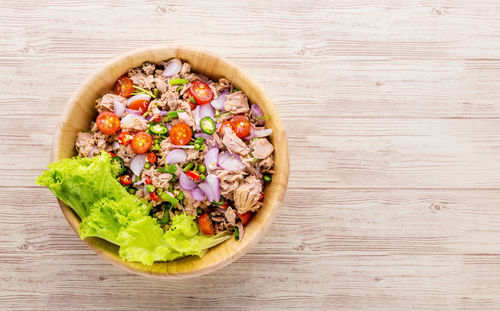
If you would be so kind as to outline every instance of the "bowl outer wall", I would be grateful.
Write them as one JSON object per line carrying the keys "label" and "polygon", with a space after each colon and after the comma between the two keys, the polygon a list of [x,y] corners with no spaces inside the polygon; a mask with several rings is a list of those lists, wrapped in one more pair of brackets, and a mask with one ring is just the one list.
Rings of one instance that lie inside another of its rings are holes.
{"label": "bowl outer wall", "polygon": [[[75,156],[74,143],[78,132],[88,130],[90,123],[97,115],[94,105],[96,99],[109,92],[115,80],[130,68],[136,67],[147,61],[155,63],[175,57],[190,63],[193,71],[203,74],[212,79],[224,77],[231,81],[235,87],[246,93],[250,102],[259,104],[265,114],[272,117],[266,121],[266,126],[274,130],[270,137],[275,149],[274,155],[275,161],[273,181],[265,187],[265,196],[264,205],[245,228],[245,237],[241,242],[231,239],[209,250],[203,258],[192,256],[169,262],[155,262],[151,267],[140,263],[124,261],[119,258],[117,246],[99,238],[89,238],[83,239],[96,253],[120,267],[132,272],[148,276],[168,278],[182,278],[198,276],[214,271],[232,262],[241,256],[264,235],[265,231],[269,228],[284,197],[288,183],[289,165],[288,143],[285,129],[273,103],[254,81],[233,63],[209,52],[194,48],[179,46],[162,45],[138,49],[113,59],[84,81],[67,103],[57,125],[52,148],[52,161]],[[70,207],[58,199],[62,212],[73,229],[77,233],[80,221]]]}

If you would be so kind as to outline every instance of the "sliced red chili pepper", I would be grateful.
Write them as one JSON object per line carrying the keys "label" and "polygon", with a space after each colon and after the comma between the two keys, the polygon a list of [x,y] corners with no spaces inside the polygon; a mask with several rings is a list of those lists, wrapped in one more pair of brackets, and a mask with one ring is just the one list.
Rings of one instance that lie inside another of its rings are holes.
{"label": "sliced red chili pepper", "polygon": [[250,221],[252,214],[253,213],[249,211],[245,213],[244,213],[240,215],[239,213],[238,216],[241,220],[242,224],[245,225]]}
{"label": "sliced red chili pepper", "polygon": [[131,178],[129,175],[122,175],[120,178],[120,182],[124,185],[130,185],[132,183],[132,179]]}
{"label": "sliced red chili pepper", "polygon": [[150,121],[153,122],[161,122],[161,117],[162,116],[158,115],[154,117],[152,117]]}
{"label": "sliced red chili pepper", "polygon": [[156,192],[152,192],[148,194],[150,195],[150,196],[153,201],[158,201],[159,199],[158,194],[157,196]]}
{"label": "sliced red chili pepper", "polygon": [[259,198],[259,202],[263,201],[264,197],[264,195],[265,194],[261,193]]}
{"label": "sliced red chili pepper", "polygon": [[152,163],[156,162],[156,155],[153,153],[151,152],[147,154],[147,161],[150,163]]}
{"label": "sliced red chili pepper", "polygon": [[111,157],[115,157],[117,155],[111,152],[107,151],[107,152]]}
{"label": "sliced red chili pepper", "polygon": [[194,171],[191,170],[187,172],[186,175],[192,178],[193,180],[198,181],[200,178],[200,174]]}
{"label": "sliced red chili pepper", "polygon": [[133,135],[132,134],[126,131],[123,131],[119,134],[118,139],[120,144],[124,145],[128,145],[131,141],[133,139]]}
{"label": "sliced red chili pepper", "polygon": [[148,177],[147,176],[144,180],[144,182],[147,186],[148,185],[152,184],[152,180]]}

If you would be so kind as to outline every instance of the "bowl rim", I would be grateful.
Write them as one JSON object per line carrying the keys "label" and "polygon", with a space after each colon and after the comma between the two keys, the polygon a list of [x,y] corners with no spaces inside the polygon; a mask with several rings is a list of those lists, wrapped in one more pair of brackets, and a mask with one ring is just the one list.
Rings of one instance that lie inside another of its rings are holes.
{"label": "bowl rim", "polygon": [[[283,124],[274,104],[256,81],[242,70],[239,66],[227,59],[204,49],[183,45],[159,44],[138,48],[117,56],[101,65],[88,76],[73,93],[66,103],[58,121],[51,148],[51,163],[63,157],[59,156],[63,125],[70,117],[73,107],[81,96],[90,87],[92,82],[98,77],[105,74],[109,68],[127,62],[131,57],[144,56],[159,50],[169,50],[176,54],[182,51],[187,51],[200,54],[214,59],[238,72],[238,75],[244,77],[246,84],[250,84],[250,88],[258,90],[265,101],[270,104],[271,111],[276,124],[283,128],[281,139],[284,147],[280,152],[284,159],[281,163],[282,168],[280,171],[283,181],[274,191],[278,191],[276,199],[270,205],[270,212],[253,239],[246,241],[243,246],[230,253],[222,259],[211,263],[201,268],[194,267],[193,269],[181,272],[177,271],[171,271],[159,272],[146,269],[138,269],[142,264],[122,260],[112,255],[105,245],[110,243],[99,238],[87,238],[83,240],[88,246],[100,256],[126,271],[145,276],[161,278],[184,278],[200,276],[217,270],[231,263],[242,256],[262,238],[270,227],[284,198],[287,188],[289,176],[289,154],[287,137]],[[80,221],[72,209],[61,201],[57,199],[64,216],[77,235]],[[148,61],[145,57],[142,62]]]}

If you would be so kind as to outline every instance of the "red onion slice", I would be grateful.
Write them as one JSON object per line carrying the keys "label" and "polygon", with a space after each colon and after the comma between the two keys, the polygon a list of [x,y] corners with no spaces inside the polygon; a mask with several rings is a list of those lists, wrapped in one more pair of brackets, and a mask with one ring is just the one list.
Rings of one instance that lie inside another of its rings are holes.
{"label": "red onion slice", "polygon": [[205,196],[202,190],[198,188],[194,188],[191,192],[192,197],[197,201],[201,201],[205,200]]}
{"label": "red onion slice", "polygon": [[186,149],[193,149],[195,148],[194,145],[173,145],[171,146],[175,148]]}
{"label": "red onion slice", "polygon": [[93,146],[90,151],[88,155],[89,158],[92,158],[94,154],[97,149],[95,146]]}
{"label": "red onion slice", "polygon": [[135,175],[139,176],[144,168],[144,166],[146,159],[146,154],[136,154],[132,159],[130,163],[130,168]]}
{"label": "red onion slice", "polygon": [[251,126],[250,133],[249,135],[244,137],[243,139],[247,140],[251,140],[252,139],[255,137],[255,130],[253,126]]}
{"label": "red onion slice", "polygon": [[208,201],[213,202],[214,202],[215,195],[211,186],[206,182],[199,184],[198,186],[205,195],[206,196]]}
{"label": "red onion slice", "polygon": [[200,105],[199,112],[199,116],[200,120],[208,116],[209,117],[214,118],[215,114],[214,107],[210,106],[212,105],[204,104],[206,105]]}
{"label": "red onion slice", "polygon": [[112,149],[113,151],[119,149],[120,147],[120,146],[119,142],[116,141],[112,143]]}
{"label": "red onion slice", "polygon": [[219,154],[218,159],[218,165],[224,169],[230,171],[238,171],[243,170],[246,166],[245,164],[241,162],[240,157],[236,154],[231,155],[229,152],[223,152]]}
{"label": "red onion slice", "polygon": [[125,112],[128,114],[139,115],[137,116],[142,116],[142,113],[138,110],[136,110],[125,108]]}
{"label": "red onion slice", "polygon": [[209,170],[213,170],[216,169],[217,166],[217,162],[219,153],[219,149],[217,148],[211,148],[207,153],[204,160],[206,166]]}
{"label": "red onion slice", "polygon": [[138,94],[131,97],[127,100],[127,106],[128,106],[133,102],[139,100],[145,100],[150,101],[151,97],[149,95],[145,94]]}
{"label": "red onion slice", "polygon": [[145,121],[145,119],[142,115],[128,114],[126,116],[122,118],[121,123],[124,124],[131,122],[133,122],[134,119],[139,119]]}
{"label": "red onion slice", "polygon": [[[251,112],[253,116],[255,119],[264,117],[264,115],[261,109],[257,104],[253,104],[251,107]],[[265,124],[265,120],[263,119],[259,120],[257,120],[256,124],[260,126],[262,126]]]}
{"label": "red onion slice", "polygon": [[196,107],[192,112],[194,117],[195,125],[195,129],[199,131],[200,129],[201,131],[200,124],[199,126],[201,118],[200,117],[200,106],[196,106]]}
{"label": "red onion slice", "polygon": [[185,151],[180,149],[174,149],[167,154],[165,158],[165,163],[170,165],[171,164],[181,163],[185,161],[186,161],[187,155]]}
{"label": "red onion slice", "polygon": [[196,188],[197,184],[183,172],[182,172],[180,176],[179,177],[179,183],[182,190],[189,191],[194,190],[192,189]]}
{"label": "red onion slice", "polygon": [[272,134],[272,129],[260,128],[256,128],[254,132],[255,132],[255,137],[264,137],[268,136]]}
{"label": "red onion slice", "polygon": [[177,74],[181,71],[182,67],[182,63],[180,59],[176,58],[172,58],[174,59],[169,60],[165,66],[165,68],[162,74],[163,76],[168,77],[173,76]]}
{"label": "red onion slice", "polygon": [[202,137],[203,138],[206,140],[209,140],[214,138],[210,135],[206,134],[202,132],[197,132],[199,133],[195,133],[194,136],[196,138]]}
{"label": "red onion slice", "polygon": [[210,102],[211,106],[216,109],[219,110],[224,110],[224,104],[226,100],[226,96],[230,93],[228,91],[224,91],[217,97]]}
{"label": "red onion slice", "polygon": [[213,193],[214,197],[212,201],[220,201],[220,192],[219,179],[216,175],[210,174],[206,176],[206,183],[210,186]]}
{"label": "red onion slice", "polygon": [[125,111],[125,106],[122,102],[115,100],[114,99],[113,111],[118,117],[122,117]]}
{"label": "red onion slice", "polygon": [[133,184],[133,186],[137,187],[144,183],[144,179],[142,179]]}

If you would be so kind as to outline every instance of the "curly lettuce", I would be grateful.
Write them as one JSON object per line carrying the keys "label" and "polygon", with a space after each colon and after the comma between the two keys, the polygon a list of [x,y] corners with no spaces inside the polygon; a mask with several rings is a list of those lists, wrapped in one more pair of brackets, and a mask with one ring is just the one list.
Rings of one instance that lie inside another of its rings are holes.
{"label": "curly lettuce", "polygon": [[118,165],[111,163],[109,155],[103,152],[101,155],[90,158],[78,158],[64,159],[49,165],[48,170],[43,172],[37,179],[37,183],[46,187],[60,199],[72,208],[82,220],[79,227],[79,234],[82,239],[89,237],[98,237],[120,246],[119,255],[124,260],[141,262],[146,265],[151,265],[156,261],[168,261],[191,255],[203,256],[208,249],[230,238],[228,234],[223,233],[216,236],[206,236],[201,233],[195,218],[182,213],[173,217],[169,230],[164,232],[157,220],[149,216],[151,206],[145,201],[129,193],[115,178],[119,170]]}

